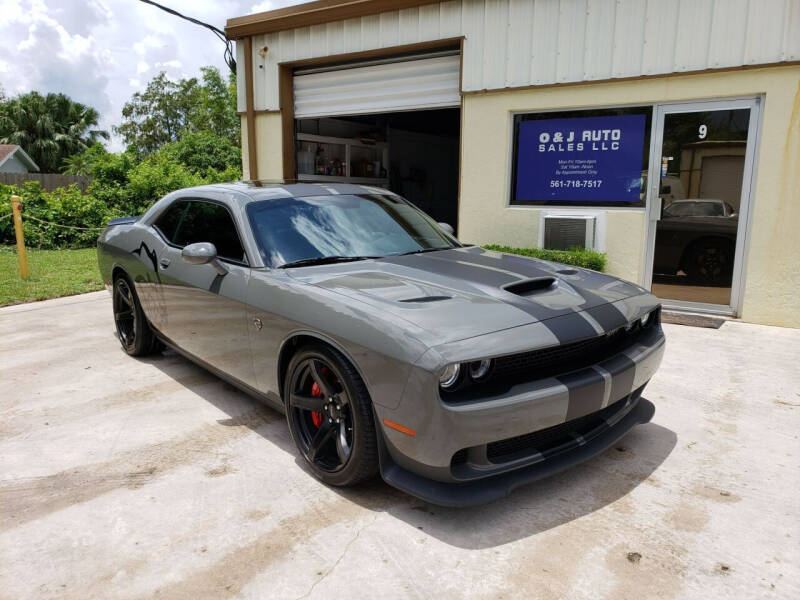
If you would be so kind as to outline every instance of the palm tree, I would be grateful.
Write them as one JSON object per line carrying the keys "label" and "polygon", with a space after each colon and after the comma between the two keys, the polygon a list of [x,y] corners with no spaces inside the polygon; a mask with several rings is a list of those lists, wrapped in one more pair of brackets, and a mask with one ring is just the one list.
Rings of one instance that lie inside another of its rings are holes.
{"label": "palm tree", "polygon": [[67,95],[50,93],[44,96],[36,92],[29,92],[5,102],[4,110],[0,112],[0,143],[9,144],[17,144],[23,148],[39,166],[42,172],[57,172],[63,165],[65,159],[83,151],[101,139],[108,140],[109,133],[95,128],[99,121],[99,115],[95,109],[73,101]]}

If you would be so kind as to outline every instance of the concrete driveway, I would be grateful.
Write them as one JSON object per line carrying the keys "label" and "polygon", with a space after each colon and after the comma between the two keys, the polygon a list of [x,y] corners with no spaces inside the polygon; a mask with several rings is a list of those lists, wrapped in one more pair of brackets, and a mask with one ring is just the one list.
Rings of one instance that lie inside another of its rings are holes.
{"label": "concrete driveway", "polygon": [[101,293],[0,309],[0,597],[5,598],[402,598],[800,598],[800,374],[800,331],[727,322],[720,330],[667,325],[668,346],[664,364],[644,394],[658,406],[653,423],[639,427],[603,455],[578,468],[520,490],[505,500],[470,510],[444,509],[424,504],[377,481],[353,490],[334,490],[319,484],[299,462],[282,417],[172,353],[142,361],[125,356],[115,339],[109,295]]}

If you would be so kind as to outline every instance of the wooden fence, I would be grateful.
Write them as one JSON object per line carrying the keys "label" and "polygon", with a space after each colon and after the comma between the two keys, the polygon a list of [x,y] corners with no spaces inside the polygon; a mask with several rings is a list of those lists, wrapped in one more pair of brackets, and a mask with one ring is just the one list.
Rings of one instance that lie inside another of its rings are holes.
{"label": "wooden fence", "polygon": [[51,191],[57,188],[68,186],[72,184],[77,184],[83,192],[91,182],[91,176],[82,175],[49,174],[33,173],[0,173],[0,184],[13,185],[22,185],[27,181],[40,181],[42,189]]}

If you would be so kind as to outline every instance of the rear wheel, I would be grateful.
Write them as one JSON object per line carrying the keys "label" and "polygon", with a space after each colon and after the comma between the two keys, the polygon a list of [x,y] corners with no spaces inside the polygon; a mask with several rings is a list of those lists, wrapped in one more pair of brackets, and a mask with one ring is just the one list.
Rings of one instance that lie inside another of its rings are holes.
{"label": "rear wheel", "polygon": [[146,320],[134,288],[129,279],[125,275],[120,275],[114,280],[112,304],[117,334],[124,351],[131,356],[144,356],[161,350],[162,346],[151,330]]}
{"label": "rear wheel", "polygon": [[327,484],[338,486],[353,485],[375,474],[378,466],[376,439],[370,399],[363,382],[355,370],[341,354],[323,345],[312,345],[299,350],[293,357],[288,366],[284,388],[287,421],[295,444],[316,476]]}
{"label": "rear wheel", "polygon": [[714,286],[727,285],[731,284],[734,254],[732,245],[725,240],[717,239],[709,239],[695,242],[688,252],[684,270],[695,284]]}

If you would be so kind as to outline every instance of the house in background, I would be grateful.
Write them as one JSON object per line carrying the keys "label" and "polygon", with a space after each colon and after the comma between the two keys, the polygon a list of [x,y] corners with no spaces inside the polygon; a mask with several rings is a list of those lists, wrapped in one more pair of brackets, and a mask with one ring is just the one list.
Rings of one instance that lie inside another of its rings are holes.
{"label": "house in background", "polygon": [[39,167],[31,158],[20,146],[12,144],[0,144],[0,173],[22,173],[39,172]]}

